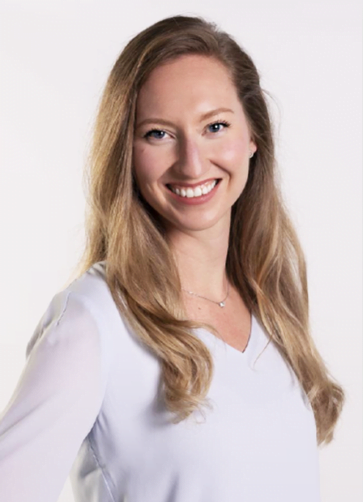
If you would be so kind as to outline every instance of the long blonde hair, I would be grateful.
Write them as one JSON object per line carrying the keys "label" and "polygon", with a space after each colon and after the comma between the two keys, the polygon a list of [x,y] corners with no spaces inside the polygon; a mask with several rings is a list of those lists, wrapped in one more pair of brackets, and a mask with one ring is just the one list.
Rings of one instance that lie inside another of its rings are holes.
{"label": "long blonde hair", "polygon": [[318,444],[330,442],[345,399],[344,391],[330,374],[312,339],[310,327],[306,264],[302,248],[283,201],[277,180],[272,125],[257,69],[250,57],[232,37],[201,17],[174,16],[159,21],[141,32],[129,41],[113,66],[100,101],[89,157],[87,177],[86,241],[75,272],[78,277],[96,262],[106,260],[106,281],[117,307],[142,342],[160,359],[165,407],[174,414],[173,422],[183,420],[203,404],[208,405],[207,393],[213,376],[213,360],[208,349],[191,330],[202,327],[218,334],[212,325],[188,320],[183,305],[180,279],[175,261],[168,245],[161,218],[141,196],[135,181],[132,156],[136,100],[140,89],[152,70],[161,64],[186,54],[199,54],[219,60],[229,71],[245,113],[257,150],[250,162],[249,176],[243,192],[232,208],[229,246],[226,263],[226,270],[229,281],[238,290],[248,309],[256,316],[287,362],[291,365],[311,404],[315,418]]}

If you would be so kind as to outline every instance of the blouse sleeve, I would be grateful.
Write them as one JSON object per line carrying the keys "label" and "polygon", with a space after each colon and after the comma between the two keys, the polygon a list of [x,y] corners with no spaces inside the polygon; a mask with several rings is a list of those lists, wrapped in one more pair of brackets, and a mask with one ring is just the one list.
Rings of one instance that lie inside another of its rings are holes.
{"label": "blouse sleeve", "polygon": [[0,415],[0,500],[6,502],[56,502],[61,492],[82,442],[93,426],[101,407],[105,389],[105,369],[102,364],[102,351],[99,324],[96,317],[92,314],[88,300],[74,292],[64,290],[55,295],[40,321],[27,347],[25,365],[9,403]]}

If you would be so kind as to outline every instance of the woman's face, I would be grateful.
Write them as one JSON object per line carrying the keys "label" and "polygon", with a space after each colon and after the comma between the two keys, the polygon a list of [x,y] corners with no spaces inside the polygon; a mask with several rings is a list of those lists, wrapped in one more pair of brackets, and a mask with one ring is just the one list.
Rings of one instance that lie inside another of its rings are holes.
{"label": "woman's face", "polygon": [[[229,225],[231,208],[243,191],[248,177],[250,152],[255,152],[256,146],[250,137],[247,121],[236,91],[225,68],[217,60],[198,55],[185,55],[154,69],[140,90],[137,102],[135,131],[133,149],[133,165],[136,181],[142,196],[162,217],[167,229],[186,231],[202,230],[215,226]],[[179,195],[170,191],[169,185],[182,190]],[[207,194],[213,180],[220,180],[211,192]],[[185,187],[189,185],[206,185],[195,190]]]}

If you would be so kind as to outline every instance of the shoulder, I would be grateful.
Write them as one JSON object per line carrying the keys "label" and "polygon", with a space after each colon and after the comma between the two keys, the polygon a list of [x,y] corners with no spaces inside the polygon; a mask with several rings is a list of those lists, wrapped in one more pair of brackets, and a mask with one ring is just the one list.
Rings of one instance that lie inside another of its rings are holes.
{"label": "shoulder", "polygon": [[89,269],[76,279],[66,288],[58,293],[55,297],[59,296],[64,303],[69,295],[77,300],[87,309],[92,313],[98,322],[105,320],[114,315],[118,312],[105,278],[105,261],[93,264]]}
{"label": "shoulder", "polygon": [[35,346],[39,344],[48,348],[52,347],[69,351],[69,358],[73,354],[90,354],[98,351],[105,360],[106,366],[112,350],[108,346],[109,344],[107,338],[110,332],[109,325],[114,316],[119,317],[117,309],[104,277],[104,271],[103,262],[97,262],[78,278],[73,281],[69,286],[54,294],[43,312],[26,348],[26,354],[28,358]]}

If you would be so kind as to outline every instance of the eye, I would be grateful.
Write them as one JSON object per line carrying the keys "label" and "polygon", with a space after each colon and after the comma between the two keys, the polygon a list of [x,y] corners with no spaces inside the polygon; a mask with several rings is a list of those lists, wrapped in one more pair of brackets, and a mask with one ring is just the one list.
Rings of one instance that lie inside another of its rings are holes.
{"label": "eye", "polygon": [[144,134],[144,138],[150,138],[159,139],[163,139],[164,136],[150,136],[154,133],[161,134],[166,132],[161,129],[157,129],[153,128],[155,129],[149,129],[151,130]]}
{"label": "eye", "polygon": [[165,133],[165,131],[158,129],[154,128],[149,131],[143,136],[144,138],[153,137],[156,139],[162,139],[162,137],[157,137],[151,136],[152,133],[156,133],[160,134],[161,133]]}
{"label": "eye", "polygon": [[[211,127],[223,125],[226,128],[228,128],[230,125],[231,124],[224,120],[220,120],[216,122],[214,122],[212,123],[207,125],[207,127]],[[213,129],[215,130],[211,132],[220,132],[220,129]]]}
{"label": "eye", "polygon": [[[147,138],[152,137],[155,139],[162,139],[166,136],[161,136],[159,135],[167,133],[163,130],[155,128],[154,128],[145,133],[146,134],[142,137]],[[207,128],[211,127],[222,126],[226,128],[230,127],[230,123],[224,120],[218,120],[218,121],[211,123],[207,125]],[[211,132],[220,132],[220,129],[215,129]],[[153,136],[154,132],[158,136]]]}

